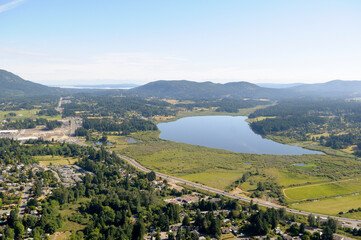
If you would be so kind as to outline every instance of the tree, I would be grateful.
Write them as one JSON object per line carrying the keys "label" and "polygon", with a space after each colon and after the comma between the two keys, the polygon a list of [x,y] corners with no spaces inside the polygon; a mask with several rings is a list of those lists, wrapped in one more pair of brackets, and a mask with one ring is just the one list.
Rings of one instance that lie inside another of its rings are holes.
{"label": "tree", "polygon": [[15,210],[11,210],[10,215],[7,221],[9,226],[12,227],[14,227],[15,222],[18,220],[18,216],[19,210],[17,209]]}
{"label": "tree", "polygon": [[308,222],[311,227],[316,227],[316,220],[313,214],[310,214],[308,217]]}
{"label": "tree", "polygon": [[328,218],[328,220],[326,224],[331,230],[333,233],[336,233],[337,229],[337,224],[338,224],[337,220],[336,220],[332,218]]}
{"label": "tree", "polygon": [[305,231],[305,224],[303,223],[301,223],[299,230],[300,231],[298,232],[303,234]]}
{"label": "tree", "polygon": [[169,234],[168,232],[168,240],[175,240],[175,238],[174,233],[170,232]]}
{"label": "tree", "polygon": [[330,227],[326,226],[323,230],[323,234],[321,235],[321,239],[324,240],[333,240],[333,233]]}
{"label": "tree", "polygon": [[150,172],[146,174],[148,175],[146,175],[148,180],[150,181],[154,181],[156,178],[156,173],[153,171]]}
{"label": "tree", "polygon": [[143,240],[143,237],[145,233],[145,228],[144,224],[141,219],[140,221],[138,221],[134,224],[132,234],[132,240]]}
{"label": "tree", "polygon": [[190,219],[188,215],[187,215],[183,218],[182,225],[185,226],[190,226]]}
{"label": "tree", "polygon": [[264,184],[262,182],[258,182],[257,186],[257,190],[262,191],[266,190],[265,189]]}
{"label": "tree", "polygon": [[5,237],[5,239],[14,239],[15,235],[14,229],[10,228],[12,227],[7,226],[5,229],[4,233]]}
{"label": "tree", "polygon": [[16,221],[14,225],[14,230],[16,238],[17,237],[21,236],[24,232],[25,229],[23,224],[19,221]]}

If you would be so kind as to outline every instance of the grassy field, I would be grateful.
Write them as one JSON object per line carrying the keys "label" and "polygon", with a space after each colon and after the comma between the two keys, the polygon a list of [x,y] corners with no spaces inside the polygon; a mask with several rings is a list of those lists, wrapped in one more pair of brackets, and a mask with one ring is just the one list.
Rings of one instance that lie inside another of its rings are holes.
{"label": "grassy field", "polygon": [[203,184],[215,187],[222,189],[224,189],[232,183],[242,177],[242,171],[237,171],[237,170],[233,172],[231,171],[225,171],[219,170],[217,171],[212,171],[193,174],[185,175],[181,177],[184,178],[184,179]]}
{"label": "grassy field", "polygon": [[[21,120],[27,118],[33,118],[31,119],[40,118],[44,118],[50,120],[59,120],[61,119],[61,115],[53,116],[52,117],[46,116],[38,116],[37,114],[39,111],[39,109],[31,109],[33,110],[28,110],[10,111],[0,111],[0,121],[5,119],[9,118],[13,120]],[[10,118],[9,113],[15,113],[16,115],[15,117],[11,117]]]}
{"label": "grassy field", "polygon": [[359,219],[361,219],[361,212],[355,212],[351,213],[347,213],[340,215],[340,216],[348,218]]}
{"label": "grassy field", "polygon": [[78,159],[76,158],[67,157],[57,156],[53,156],[47,155],[45,156],[36,156],[35,159],[39,161],[39,165],[42,166],[47,166],[51,164],[56,165],[74,164]]}
{"label": "grassy field", "polygon": [[329,181],[329,178],[323,177],[310,176],[305,174],[300,174],[291,170],[285,171],[281,171],[277,169],[273,168],[269,168],[269,169],[264,170],[269,176],[273,176],[276,180],[280,186],[286,186],[303,184],[315,182]]}
{"label": "grassy field", "polygon": [[351,179],[353,180],[348,180],[329,183],[325,183],[296,187],[284,189],[285,194],[288,198],[292,200],[299,201],[308,199],[312,199],[325,197],[356,192],[361,191],[361,179]]}
{"label": "grassy field", "polygon": [[340,197],[334,197],[320,200],[304,202],[302,203],[295,204],[289,205],[293,208],[300,210],[318,213],[330,215],[336,215],[341,211],[348,211],[348,210],[353,208],[357,208],[361,206],[361,195],[357,194],[353,195],[349,195]]}

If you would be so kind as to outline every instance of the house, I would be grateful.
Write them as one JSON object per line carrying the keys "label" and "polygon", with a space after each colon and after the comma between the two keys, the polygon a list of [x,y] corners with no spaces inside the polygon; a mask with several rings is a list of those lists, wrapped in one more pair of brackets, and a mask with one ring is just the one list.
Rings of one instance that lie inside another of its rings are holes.
{"label": "house", "polygon": [[221,230],[222,234],[226,234],[230,233],[230,228],[226,227],[222,227]]}
{"label": "house", "polygon": [[281,236],[283,237],[282,238],[285,240],[292,240],[292,237],[289,235],[285,234]]}
{"label": "house", "polygon": [[237,234],[240,228],[237,226],[233,226],[232,225],[231,230],[234,234]]}

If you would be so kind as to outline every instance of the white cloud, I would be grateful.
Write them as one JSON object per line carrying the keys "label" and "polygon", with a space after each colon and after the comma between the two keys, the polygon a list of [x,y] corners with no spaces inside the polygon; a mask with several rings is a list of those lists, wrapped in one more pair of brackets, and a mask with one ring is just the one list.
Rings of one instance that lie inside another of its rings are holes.
{"label": "white cloud", "polygon": [[0,5],[0,13],[7,11],[16,7],[22,3],[26,1],[27,0],[16,0],[9,2],[5,4]]}

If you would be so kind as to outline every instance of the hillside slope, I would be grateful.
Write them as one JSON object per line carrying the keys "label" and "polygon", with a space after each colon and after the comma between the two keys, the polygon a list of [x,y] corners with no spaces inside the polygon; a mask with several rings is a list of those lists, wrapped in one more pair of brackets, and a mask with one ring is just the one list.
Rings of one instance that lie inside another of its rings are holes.
{"label": "hillside slope", "polygon": [[47,95],[60,94],[63,90],[59,88],[48,87],[40,84],[25,80],[18,76],[14,74],[4,70],[0,70],[0,97],[9,97],[24,96],[43,95]]}
{"label": "hillside slope", "polygon": [[151,97],[165,98],[188,99],[222,98],[226,97],[235,98],[274,98],[281,91],[278,89],[273,89],[260,87],[254,84],[246,82],[236,82],[223,84],[208,82],[196,82],[184,80],[175,80],[171,81],[161,80],[146,84],[142,86],[128,90],[126,94],[134,96]]}
{"label": "hillside slope", "polygon": [[361,97],[361,81],[355,81],[334,80],[327,82],[323,83],[311,84],[305,84],[289,88],[290,91],[294,92],[295,95],[310,96],[330,97],[337,98],[342,98]]}

